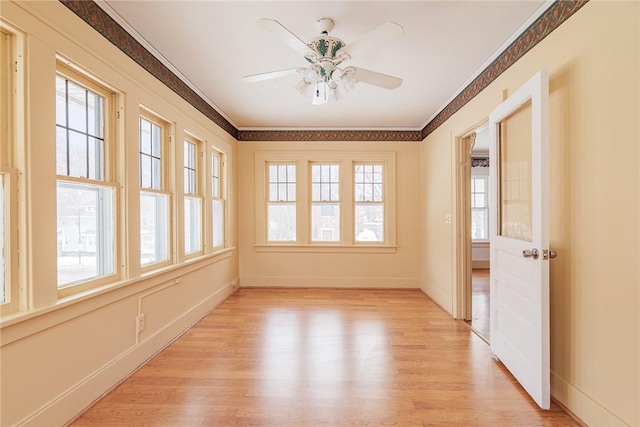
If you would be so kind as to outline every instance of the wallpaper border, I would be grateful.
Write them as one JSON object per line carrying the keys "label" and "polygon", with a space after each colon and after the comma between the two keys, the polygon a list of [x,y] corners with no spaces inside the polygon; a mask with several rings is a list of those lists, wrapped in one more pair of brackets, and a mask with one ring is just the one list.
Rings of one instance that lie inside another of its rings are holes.
{"label": "wallpaper border", "polygon": [[92,0],[58,0],[143,68],[232,136],[239,141],[311,141],[418,142],[424,139],[490,84],[500,75],[588,2],[590,0],[557,0],[488,66],[422,129],[417,131],[369,130],[238,130],[214,108],[162,63]]}

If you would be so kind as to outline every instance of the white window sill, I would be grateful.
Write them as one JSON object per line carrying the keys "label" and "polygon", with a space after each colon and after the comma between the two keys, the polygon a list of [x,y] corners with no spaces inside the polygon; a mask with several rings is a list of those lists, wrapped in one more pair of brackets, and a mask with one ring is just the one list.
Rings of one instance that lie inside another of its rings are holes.
{"label": "white window sill", "polygon": [[303,253],[397,253],[397,245],[374,245],[368,244],[348,245],[326,244],[311,244],[307,245],[291,244],[258,244],[254,246],[257,252],[280,252]]}

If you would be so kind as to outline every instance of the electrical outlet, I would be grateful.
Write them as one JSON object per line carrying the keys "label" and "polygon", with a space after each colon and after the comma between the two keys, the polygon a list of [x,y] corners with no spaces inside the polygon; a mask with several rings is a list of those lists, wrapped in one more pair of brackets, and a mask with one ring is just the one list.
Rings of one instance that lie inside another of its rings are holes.
{"label": "electrical outlet", "polygon": [[136,332],[140,333],[141,332],[143,331],[145,327],[145,323],[144,314],[140,314],[140,315],[136,317]]}

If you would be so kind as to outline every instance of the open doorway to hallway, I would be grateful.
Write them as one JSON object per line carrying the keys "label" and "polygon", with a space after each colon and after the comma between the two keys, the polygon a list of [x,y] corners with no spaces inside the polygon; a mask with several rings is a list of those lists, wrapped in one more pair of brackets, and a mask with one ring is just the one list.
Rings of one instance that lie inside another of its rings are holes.
{"label": "open doorway to hallway", "polygon": [[458,317],[469,323],[474,331],[488,342],[490,338],[490,312],[489,209],[489,170],[489,131],[485,121],[485,124],[475,126],[457,139],[458,146],[456,147],[458,163],[457,180],[457,234],[460,240],[457,252],[458,310]]}
{"label": "open doorway to hallway", "polygon": [[482,337],[489,342],[490,336],[490,325],[489,318],[490,314],[489,299],[490,282],[489,245],[489,175],[490,168],[489,161],[489,130],[487,126],[476,129],[474,142],[470,154],[470,177],[471,181],[470,188],[470,231],[467,244],[471,245],[471,264],[472,270],[471,283],[467,285],[471,287],[471,327]]}

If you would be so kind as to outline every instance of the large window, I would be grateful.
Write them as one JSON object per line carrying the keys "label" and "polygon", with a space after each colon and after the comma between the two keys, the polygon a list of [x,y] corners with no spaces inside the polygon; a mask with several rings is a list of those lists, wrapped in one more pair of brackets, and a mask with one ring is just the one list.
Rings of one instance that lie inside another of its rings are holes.
{"label": "large window", "polygon": [[223,154],[217,151],[212,153],[211,157],[212,177],[212,232],[213,230],[212,240],[214,249],[223,247],[225,244],[225,237],[224,216],[225,208],[224,198],[225,190],[223,184],[223,171],[224,167]]}
{"label": "large window", "polygon": [[382,242],[384,239],[384,221],[385,211],[383,171],[383,164],[363,164],[357,163],[354,168],[355,228],[355,240],[361,242],[367,241],[372,242]]}
{"label": "large window", "polygon": [[116,220],[116,188],[107,154],[111,147],[109,140],[109,105],[112,94],[92,81],[60,66],[56,79],[56,154],[57,176],[57,241],[58,287],[63,288],[83,283],[96,283],[102,279],[116,275]]}
{"label": "large window", "polygon": [[139,159],[140,181],[140,235],[141,267],[168,263],[170,259],[170,243],[169,194],[166,173],[168,151],[164,140],[166,132],[166,124],[161,120],[144,112],[139,119]]}
{"label": "large window", "polygon": [[340,185],[339,172],[340,166],[337,164],[312,164],[311,167],[311,231],[311,240],[320,242],[323,241],[335,242],[340,241]]}
{"label": "large window", "polygon": [[256,206],[264,206],[256,211],[256,250],[261,251],[296,251],[387,252],[396,251],[395,202],[395,153],[391,152],[274,152],[256,152]]}
{"label": "large window", "polygon": [[272,163],[268,165],[268,188],[267,192],[268,196],[267,208],[268,226],[268,241],[275,242],[287,242],[296,241],[296,164],[282,164]]}
{"label": "large window", "polygon": [[184,237],[185,253],[187,256],[202,253],[203,246],[202,243],[202,196],[200,192],[201,183],[199,177],[199,155],[202,142],[189,138],[184,141],[184,205]]}
{"label": "large window", "polygon": [[0,102],[0,305],[3,309],[11,303],[12,299],[11,279],[8,275],[9,266],[13,255],[10,250],[9,230],[12,230],[8,215],[10,198],[8,197],[9,170],[7,166],[11,165],[10,156],[10,145],[13,141],[13,135],[11,131],[11,113],[13,109],[13,103],[10,95],[13,91],[12,67],[13,49],[13,36],[0,27],[0,91],[2,95]]}
{"label": "large window", "polygon": [[471,220],[471,232],[472,240],[477,241],[487,241],[489,238],[489,219],[488,176],[472,176],[471,185],[471,207],[472,211]]}

